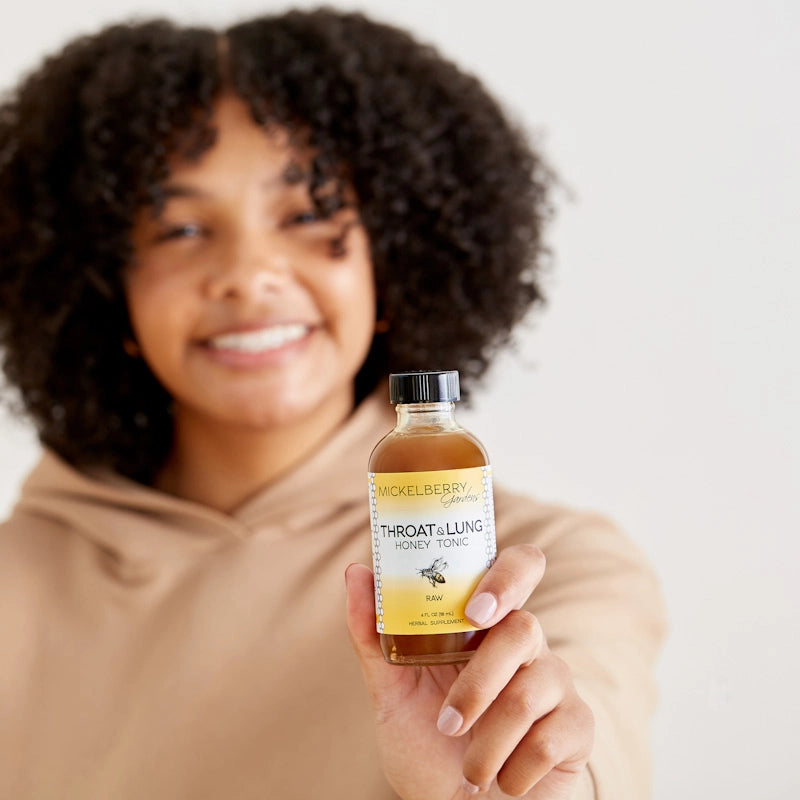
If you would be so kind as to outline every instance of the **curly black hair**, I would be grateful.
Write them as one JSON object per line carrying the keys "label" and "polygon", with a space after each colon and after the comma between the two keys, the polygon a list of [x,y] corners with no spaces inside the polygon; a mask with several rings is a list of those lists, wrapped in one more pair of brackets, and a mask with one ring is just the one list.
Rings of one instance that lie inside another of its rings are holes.
{"label": "curly black hair", "polygon": [[369,239],[379,300],[391,330],[377,336],[356,381],[360,399],[392,370],[458,368],[465,388],[484,373],[496,349],[508,341],[513,327],[542,296],[540,273],[546,253],[542,233],[551,212],[552,175],[541,155],[477,80],[404,31],[358,14],[324,8],[262,17],[219,31],[156,19],[113,25],[74,41],[27,76],[0,106],[0,345],[6,377],[37,427],[42,443],[76,466],[104,465],[142,482],[150,483],[171,448],[170,398],[143,362],[125,355],[123,342],[130,331],[122,276],[132,257],[131,228],[138,211],[161,200],[169,160],[176,152],[195,158],[213,143],[212,106],[222,91],[235,91],[249,106],[256,123],[276,125],[310,139],[323,180],[345,165]]}

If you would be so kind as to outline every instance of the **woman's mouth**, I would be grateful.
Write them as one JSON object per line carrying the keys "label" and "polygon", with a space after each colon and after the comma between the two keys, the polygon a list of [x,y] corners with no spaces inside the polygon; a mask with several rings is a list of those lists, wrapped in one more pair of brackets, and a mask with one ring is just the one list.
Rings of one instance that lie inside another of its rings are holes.
{"label": "woman's mouth", "polygon": [[211,338],[207,340],[207,346],[214,350],[221,350],[246,354],[254,354],[272,351],[300,340],[309,334],[311,327],[300,323],[276,325],[249,331],[222,334]]}

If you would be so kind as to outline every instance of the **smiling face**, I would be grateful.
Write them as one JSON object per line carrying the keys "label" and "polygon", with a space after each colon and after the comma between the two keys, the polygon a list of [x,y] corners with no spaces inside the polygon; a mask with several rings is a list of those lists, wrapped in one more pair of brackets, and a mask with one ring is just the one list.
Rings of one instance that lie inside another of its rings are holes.
{"label": "smiling face", "polygon": [[279,131],[269,134],[254,124],[244,103],[226,95],[215,107],[216,144],[196,162],[175,162],[165,187],[167,201],[160,213],[144,210],[133,226],[134,259],[126,277],[126,295],[133,332],[145,361],[174,399],[176,431],[244,429],[264,431],[283,426],[302,425],[329,414],[338,421],[353,407],[353,381],[369,349],[374,330],[375,296],[367,237],[353,207],[343,207],[328,217],[315,211],[307,181],[296,177],[310,159],[286,145],[287,137]]}

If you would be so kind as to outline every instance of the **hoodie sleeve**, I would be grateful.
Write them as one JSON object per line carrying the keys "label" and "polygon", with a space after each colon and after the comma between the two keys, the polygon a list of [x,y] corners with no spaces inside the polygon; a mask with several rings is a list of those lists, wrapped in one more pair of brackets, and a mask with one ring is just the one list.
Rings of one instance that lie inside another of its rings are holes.
{"label": "hoodie sleeve", "polygon": [[602,516],[540,505],[520,496],[496,492],[498,545],[502,547],[527,541],[539,545],[547,559],[545,575],[526,606],[539,619],[551,649],[569,665],[579,694],[594,712],[596,728],[595,742],[587,774],[583,776],[573,800],[644,800],[651,796],[651,723],[656,704],[655,665],[666,631],[665,611],[659,582],[649,563],[633,542]]}

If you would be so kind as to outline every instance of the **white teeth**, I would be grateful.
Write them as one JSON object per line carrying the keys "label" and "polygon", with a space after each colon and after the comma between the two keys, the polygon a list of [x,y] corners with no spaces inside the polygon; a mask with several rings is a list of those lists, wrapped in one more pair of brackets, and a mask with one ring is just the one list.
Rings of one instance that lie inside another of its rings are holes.
{"label": "white teeth", "polygon": [[209,345],[214,348],[232,350],[249,353],[260,352],[278,348],[286,344],[303,338],[309,332],[309,327],[302,324],[291,324],[289,325],[280,325],[249,332],[226,334],[214,337],[209,340]]}

